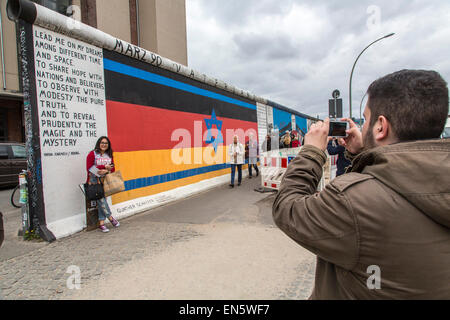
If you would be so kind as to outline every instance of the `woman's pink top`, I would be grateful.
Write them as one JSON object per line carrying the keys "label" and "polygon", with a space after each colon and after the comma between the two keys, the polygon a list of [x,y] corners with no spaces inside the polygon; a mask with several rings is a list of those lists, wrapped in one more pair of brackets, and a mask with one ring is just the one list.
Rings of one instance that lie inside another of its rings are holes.
{"label": "woman's pink top", "polygon": [[[89,180],[89,170],[94,166],[99,170],[104,170],[106,169],[106,165],[114,165],[114,161],[113,157],[109,157],[109,155],[105,153],[105,154],[96,153],[95,151],[92,151],[88,154],[86,162],[87,174],[87,183]],[[113,167],[111,171],[111,172],[115,172],[115,167]]]}

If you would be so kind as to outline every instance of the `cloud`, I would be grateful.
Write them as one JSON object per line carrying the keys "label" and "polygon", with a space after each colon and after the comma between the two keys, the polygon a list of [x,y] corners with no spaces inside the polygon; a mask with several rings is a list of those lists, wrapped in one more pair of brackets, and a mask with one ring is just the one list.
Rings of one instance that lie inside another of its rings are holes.
{"label": "cloud", "polygon": [[[297,48],[293,43],[291,38],[287,34],[282,34],[278,36],[269,35],[265,35],[258,33],[248,33],[246,34],[238,34],[233,37],[233,40],[237,47],[239,55],[244,59],[252,59],[256,58],[267,59],[288,59],[296,57]],[[266,45],[270,43],[270,46]]]}
{"label": "cloud", "polygon": [[301,112],[316,116],[327,117],[328,102],[334,89],[339,89],[344,100],[344,115],[348,115],[349,80],[352,67],[357,56],[369,43],[391,32],[396,32],[395,36],[380,41],[372,46],[362,55],[355,68],[352,85],[353,116],[359,117],[360,102],[371,82],[386,74],[406,68],[437,70],[448,82],[450,78],[449,48],[450,30],[450,4],[449,0],[413,1],[406,0],[392,1],[360,1],[338,0],[321,1],[307,0],[247,0],[243,1],[231,0],[186,0],[189,66],[210,76],[214,77]]}

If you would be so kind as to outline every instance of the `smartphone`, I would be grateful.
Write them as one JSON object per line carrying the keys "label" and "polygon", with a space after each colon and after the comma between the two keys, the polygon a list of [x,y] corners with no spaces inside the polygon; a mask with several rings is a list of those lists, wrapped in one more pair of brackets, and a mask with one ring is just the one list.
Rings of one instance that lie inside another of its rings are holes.
{"label": "smartphone", "polygon": [[345,121],[331,120],[330,121],[330,126],[329,135],[330,137],[339,138],[344,138],[348,136],[346,132],[349,128],[349,123]]}

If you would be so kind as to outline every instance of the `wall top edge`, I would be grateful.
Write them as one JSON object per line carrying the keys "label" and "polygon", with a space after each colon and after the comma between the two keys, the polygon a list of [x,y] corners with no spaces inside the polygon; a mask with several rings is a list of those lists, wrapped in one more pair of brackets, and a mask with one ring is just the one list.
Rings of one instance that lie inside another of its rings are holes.
{"label": "wall top edge", "polygon": [[280,109],[302,117],[310,119],[316,119],[302,113],[269,100],[234,86],[223,81],[200,72],[140,47],[134,45],[81,22],[68,17],[42,6],[28,0],[8,0],[7,7],[8,19],[15,21],[23,20],[28,23],[36,25],[52,31],[57,32],[101,48],[116,52],[129,57],[172,72],[231,93],[246,99]]}

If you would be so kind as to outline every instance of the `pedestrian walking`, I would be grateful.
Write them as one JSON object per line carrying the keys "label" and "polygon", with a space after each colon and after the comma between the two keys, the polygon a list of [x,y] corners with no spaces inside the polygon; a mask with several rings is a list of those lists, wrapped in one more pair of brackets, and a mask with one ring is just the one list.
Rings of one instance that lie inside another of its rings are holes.
{"label": "pedestrian walking", "polygon": [[341,146],[338,142],[337,139],[332,139],[334,140],[329,141],[327,148],[329,155],[338,155],[338,159],[336,164],[337,166],[336,177],[345,174],[347,168],[351,165],[351,161],[346,158],[345,155],[345,147]]}
{"label": "pedestrian walking", "polygon": [[418,70],[402,70],[374,81],[368,89],[368,100],[364,113],[366,121],[361,132],[351,119],[345,119],[350,125],[347,138],[340,140],[349,158],[354,159],[346,174],[335,178],[321,193],[315,194],[323,173],[322,168],[327,159],[326,152],[329,128],[329,119],[312,125],[310,132],[306,135],[304,148],[289,165],[273,205],[273,216],[277,226],[296,242],[317,255],[315,286],[311,299],[425,299],[450,299],[450,161],[450,139],[440,140],[449,110],[449,94],[447,84],[437,72]]}
{"label": "pedestrian walking", "polygon": [[262,145],[262,150],[265,152],[271,151],[271,147],[272,147],[271,145],[272,141],[271,143],[271,138],[270,134],[267,134],[266,138]]}
{"label": "pedestrian walking", "polygon": [[238,171],[238,186],[240,186],[242,181],[242,167],[245,161],[244,160],[245,153],[244,146],[240,143],[237,135],[235,135],[233,139],[233,143],[229,146],[229,152],[231,168],[231,182],[230,187],[234,188],[235,174],[237,168]]}
{"label": "pedestrian walking", "polygon": [[[87,159],[87,182],[90,184],[94,184],[98,183],[109,173],[115,172],[112,147],[109,138],[104,136],[99,138],[95,146],[95,149],[88,154]],[[102,232],[106,233],[110,231],[105,225],[106,218],[108,219],[114,227],[119,227],[120,223],[113,217],[106,198],[105,197],[95,201],[97,202],[99,224],[99,228]]]}
{"label": "pedestrian walking", "polygon": [[258,178],[259,174],[259,170],[257,165],[258,161],[259,149],[257,140],[255,139],[253,134],[249,134],[248,149],[248,155],[249,163],[248,161],[249,171],[249,177],[251,180],[252,176],[252,168],[254,168],[256,172],[256,175]]}

